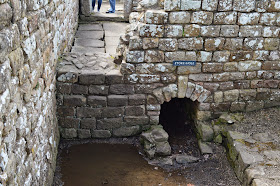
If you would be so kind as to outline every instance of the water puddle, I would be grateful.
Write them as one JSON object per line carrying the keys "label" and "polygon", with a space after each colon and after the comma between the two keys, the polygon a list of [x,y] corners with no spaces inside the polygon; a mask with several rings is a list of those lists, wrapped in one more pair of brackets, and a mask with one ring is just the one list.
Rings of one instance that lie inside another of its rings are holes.
{"label": "water puddle", "polygon": [[[60,167],[61,181],[63,181],[65,186],[75,186],[79,185],[83,186],[104,185],[123,186],[166,185],[191,185],[189,181],[187,181],[185,177],[175,172],[167,172],[160,168],[148,164],[146,160],[139,154],[137,148],[132,145],[126,144],[83,144],[79,145],[74,145],[66,149],[64,149],[60,155],[60,161],[58,166]],[[55,185],[59,185],[57,182]]]}

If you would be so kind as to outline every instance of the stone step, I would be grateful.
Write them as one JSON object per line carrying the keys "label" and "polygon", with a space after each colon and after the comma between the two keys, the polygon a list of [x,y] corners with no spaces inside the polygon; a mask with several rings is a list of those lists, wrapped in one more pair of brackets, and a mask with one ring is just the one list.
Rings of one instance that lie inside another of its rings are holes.
{"label": "stone step", "polygon": [[88,47],[99,48],[104,48],[104,41],[95,39],[89,39],[79,38],[75,38],[74,46]]}
{"label": "stone step", "polygon": [[99,48],[89,47],[77,46],[73,46],[71,52],[76,53],[87,53],[100,52],[105,53],[105,48]]}
{"label": "stone step", "polygon": [[128,22],[128,19],[127,19],[122,16],[112,16],[108,17],[98,16],[88,16],[80,15],[79,22],[84,23],[92,22],[103,21],[118,22]]}

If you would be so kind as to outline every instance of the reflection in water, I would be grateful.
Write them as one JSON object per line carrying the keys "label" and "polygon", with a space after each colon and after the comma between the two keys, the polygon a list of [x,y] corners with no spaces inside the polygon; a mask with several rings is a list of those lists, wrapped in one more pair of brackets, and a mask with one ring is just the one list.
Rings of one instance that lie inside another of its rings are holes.
{"label": "reflection in water", "polygon": [[78,185],[83,186],[104,185],[102,184],[117,186],[138,186],[166,185],[187,185],[187,181],[184,176],[179,176],[175,173],[168,173],[159,168],[149,165],[138,152],[135,146],[123,144],[84,144],[80,145],[74,145],[61,153],[61,157],[62,161],[60,166],[61,168],[62,180],[66,186],[76,186]]}

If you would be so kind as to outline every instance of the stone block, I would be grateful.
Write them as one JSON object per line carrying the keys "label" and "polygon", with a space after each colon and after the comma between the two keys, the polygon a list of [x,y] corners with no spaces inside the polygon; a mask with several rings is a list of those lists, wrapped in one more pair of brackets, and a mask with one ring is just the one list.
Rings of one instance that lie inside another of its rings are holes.
{"label": "stone block", "polygon": [[188,76],[179,76],[178,79],[178,98],[183,98],[185,97],[188,83]]}
{"label": "stone block", "polygon": [[165,12],[161,10],[147,10],[145,14],[146,22],[146,23],[151,24],[163,24],[167,23],[168,17],[168,13]]}
{"label": "stone block", "polygon": [[148,94],[153,92],[153,90],[159,87],[161,87],[164,85],[160,83],[155,83],[153,84],[136,84],[135,87],[135,92],[138,94]]}
{"label": "stone block", "polygon": [[204,83],[203,85],[205,89],[209,90],[209,91],[213,92],[217,91],[219,87],[219,83]]}
{"label": "stone block", "polygon": [[167,73],[171,73],[175,71],[176,70],[176,66],[173,66],[173,64],[167,63],[161,63],[159,64],[155,64],[154,72],[155,71],[157,73],[165,73],[163,74]]}
{"label": "stone block", "polygon": [[186,94],[185,96],[188,98],[190,98],[192,94],[195,89],[195,85],[196,86],[194,83],[188,82]]}
{"label": "stone block", "polygon": [[159,49],[163,51],[174,51],[178,50],[178,44],[177,39],[165,38],[164,39],[160,39],[159,42]]}
{"label": "stone block", "polygon": [[133,85],[121,84],[114,84],[116,85],[111,85],[109,91],[112,94],[122,95],[125,94],[133,94],[134,92],[134,87]]}
{"label": "stone block", "polygon": [[248,101],[246,105],[246,112],[249,112],[262,109],[264,108],[264,102],[262,101]]}
{"label": "stone block", "polygon": [[94,118],[86,118],[81,120],[80,128],[83,129],[96,129],[96,119]]}
{"label": "stone block", "polygon": [[59,119],[59,126],[63,128],[72,128],[77,129],[79,127],[80,123],[80,119],[71,117],[63,117],[63,115],[61,115],[61,117]]}
{"label": "stone block", "polygon": [[229,37],[237,37],[239,32],[239,26],[237,25],[222,25],[221,28],[221,32],[220,36]]}
{"label": "stone block", "polygon": [[72,90],[72,84],[66,83],[61,83],[57,82],[56,86],[57,90],[58,93],[63,94],[70,94]]}
{"label": "stone block", "polygon": [[197,61],[204,62],[210,62],[212,59],[212,52],[199,51],[197,54]]}
{"label": "stone block", "polygon": [[88,93],[88,86],[76,84],[73,84],[72,87],[72,93],[75,94],[82,94],[87,95]]}
{"label": "stone block", "polygon": [[245,72],[232,72],[231,71],[229,80],[233,81],[237,80],[241,80],[245,79]]}
{"label": "stone block", "polygon": [[265,61],[262,66],[262,70],[280,70],[280,62],[278,61]]}
{"label": "stone block", "polygon": [[69,129],[65,128],[67,129],[63,129],[61,132],[61,133],[62,138],[69,139],[78,137],[77,136],[77,130],[72,128]]}
{"label": "stone block", "polygon": [[248,80],[240,80],[238,81],[234,81],[234,88],[237,89],[246,89],[250,88],[250,81]]}
{"label": "stone block", "polygon": [[128,105],[142,105],[146,103],[146,96],[143,94],[136,94],[132,95],[129,95],[128,98]]}
{"label": "stone block", "polygon": [[1,4],[0,7],[0,17],[1,23],[0,30],[1,30],[6,27],[10,25],[11,21],[12,21],[13,11],[10,5],[8,4],[10,3],[3,3],[5,4]]}
{"label": "stone block", "polygon": [[185,60],[192,61],[196,61],[196,52],[192,51],[187,51],[186,53]]}
{"label": "stone block", "polygon": [[253,12],[255,13],[239,13],[238,16],[238,24],[241,25],[253,25],[258,24],[260,17],[260,13],[259,13]]}
{"label": "stone block", "polygon": [[253,56],[253,58],[251,59],[256,60],[260,60],[265,61],[263,60],[268,60],[269,56],[269,51],[259,50],[261,51],[254,51]]}
{"label": "stone block", "polygon": [[120,106],[124,106],[128,105],[128,96],[124,95],[109,95],[108,98],[108,106],[112,106],[116,107]]}
{"label": "stone block", "polygon": [[107,103],[107,100],[105,96],[88,96],[87,100],[87,104],[95,108],[97,108],[106,107]]}
{"label": "stone block", "polygon": [[228,72],[225,72],[221,73],[213,74],[213,81],[228,81],[230,77],[230,74]]}
{"label": "stone block", "polygon": [[89,88],[89,94],[98,95],[108,95],[109,86],[99,85],[90,85]]}
{"label": "stone block", "polygon": [[158,47],[159,43],[159,38],[143,38],[143,49],[153,49]]}
{"label": "stone block", "polygon": [[160,111],[161,109],[161,105],[159,104],[153,104],[155,105],[150,104],[148,105],[146,105],[147,112],[148,111]]}
{"label": "stone block", "polygon": [[229,51],[215,51],[213,57],[213,61],[216,62],[227,62],[229,61],[230,53]]}
{"label": "stone block", "polygon": [[77,130],[78,138],[82,139],[91,138],[91,135],[90,130],[86,129],[79,129]]}
{"label": "stone block", "polygon": [[258,21],[262,24],[267,25],[276,25],[276,21],[277,15],[276,13],[262,13],[260,19],[260,21]]}
{"label": "stone block", "polygon": [[143,74],[139,75],[139,83],[147,84],[152,83],[156,83],[160,82],[160,75],[152,75],[146,74]]}
{"label": "stone block", "polygon": [[188,24],[184,26],[184,36],[187,37],[196,37],[200,35],[200,31],[201,29],[200,25],[196,24]]}
{"label": "stone block", "polygon": [[202,26],[201,29],[201,36],[212,37],[218,37],[220,34],[220,30],[221,26],[217,25],[213,25],[215,26]]}
{"label": "stone block", "polygon": [[206,25],[210,25],[213,21],[213,14],[212,12],[196,11],[197,12],[193,12],[191,19],[191,23],[194,23]]}
{"label": "stone block", "polygon": [[151,24],[147,25],[144,25],[140,27],[140,36],[143,37],[163,37],[164,32],[164,28],[163,25],[156,25]]}
{"label": "stone block", "polygon": [[174,0],[164,0],[164,10],[166,11],[170,11],[179,10],[180,8],[180,1]]}
{"label": "stone block", "polygon": [[111,136],[111,132],[108,130],[92,130],[91,133],[92,133],[92,137],[95,138],[110,138]]}
{"label": "stone block", "polygon": [[111,131],[113,129],[118,128],[124,125],[123,119],[121,118],[107,118],[103,119],[97,120],[97,129],[100,130],[109,130]]}
{"label": "stone block", "polygon": [[164,62],[164,52],[157,50],[147,50],[145,53],[145,62],[151,63],[152,62]]}
{"label": "stone block", "polygon": [[219,13],[215,13],[214,16],[214,24],[232,24],[230,25],[236,24],[237,17],[237,13],[235,12],[217,12]]}
{"label": "stone block", "polygon": [[64,106],[74,107],[78,106],[82,106],[86,105],[86,97],[81,95],[65,95],[63,100]]}
{"label": "stone block", "polygon": [[75,109],[72,107],[58,107],[57,110],[58,116],[63,117],[61,116],[65,117],[68,116],[72,116],[72,118],[75,114]]}
{"label": "stone block", "polygon": [[189,79],[197,82],[201,82],[201,81],[203,82],[208,81],[212,81],[213,77],[213,75],[211,74],[190,74],[189,77]]}
{"label": "stone block", "polygon": [[135,73],[135,66],[133,64],[127,63],[121,63],[121,69],[120,70],[122,74],[131,74]]}
{"label": "stone block", "polygon": [[219,90],[230,90],[234,88],[233,82],[223,82],[219,83]]}
{"label": "stone block", "polygon": [[233,9],[233,0],[219,0],[218,9],[218,11],[229,11]]}
{"label": "stone block", "polygon": [[256,99],[256,95],[257,93],[255,89],[242,89],[244,90],[240,90],[240,95],[239,100],[242,101],[247,101],[254,100]]}
{"label": "stone block", "polygon": [[217,91],[219,92],[214,92],[214,102],[216,103],[220,103],[224,102],[223,93],[222,91]]}
{"label": "stone block", "polygon": [[245,38],[244,41],[244,49],[247,50],[262,50],[264,47],[264,39],[262,38]]}
{"label": "stone block", "polygon": [[180,12],[170,12],[169,15],[169,22],[172,24],[185,24],[190,22],[190,13],[188,12],[182,11]]}
{"label": "stone block", "polygon": [[228,63],[224,63],[223,70],[226,72],[233,72],[238,70],[238,66],[237,68],[238,64],[237,62],[226,62]]}
{"label": "stone block", "polygon": [[102,109],[102,118],[114,118],[123,117],[124,113],[124,108],[122,107],[106,107]]}
{"label": "stone block", "polygon": [[196,63],[196,66],[179,66],[177,70],[177,74],[182,75],[186,75],[191,74],[200,73],[202,69],[200,68],[202,67],[201,63]]}
{"label": "stone block", "polygon": [[257,25],[252,26],[248,25],[250,26],[240,26],[239,35],[239,37],[260,37],[262,36],[262,32],[263,26]]}
{"label": "stone block", "polygon": [[99,118],[101,117],[102,110],[100,108],[96,108],[82,107],[78,107],[77,110],[77,117],[80,118],[90,118],[94,117]]}
{"label": "stone block", "polygon": [[242,61],[238,63],[238,67],[239,71],[251,71],[260,70],[262,65],[262,63],[258,61]]}
{"label": "stone block", "polygon": [[115,84],[119,84],[123,83],[123,75],[119,74],[121,75],[111,75],[107,74],[105,78],[105,80],[106,84],[110,85]]}
{"label": "stone block", "polygon": [[143,47],[143,42],[142,38],[136,37],[138,36],[134,36],[130,38],[129,41],[129,47],[128,47],[130,51],[135,50],[141,50]]}
{"label": "stone block", "polygon": [[227,102],[231,102],[238,101],[239,95],[239,90],[227,90],[229,91],[225,91],[224,94],[224,101]]}
{"label": "stone block", "polygon": [[199,121],[206,121],[211,119],[212,117],[212,115],[210,111],[197,111],[196,115],[196,119]]}
{"label": "stone block", "polygon": [[263,37],[278,37],[280,32],[280,28],[275,26],[267,26],[263,28]]}
{"label": "stone block", "polygon": [[149,117],[145,116],[126,116],[125,115],[124,120],[127,125],[145,125],[149,124]]}
{"label": "stone block", "polygon": [[245,12],[250,12],[254,10],[255,10],[255,6],[256,0],[234,0],[233,5],[233,9],[234,11]]}
{"label": "stone block", "polygon": [[202,10],[211,11],[215,11],[217,10],[218,0],[203,0],[202,3]]}
{"label": "stone block", "polygon": [[[206,51],[211,51],[222,50],[224,45],[225,39],[223,38],[208,38],[210,39],[205,39],[205,43],[204,46]],[[180,48],[180,45],[179,46]]]}
{"label": "stone block", "polygon": [[136,126],[126,126],[116,129],[113,130],[113,136],[120,137],[127,137],[136,135],[140,133],[141,131],[140,127],[138,125]]}
{"label": "stone block", "polygon": [[183,35],[183,26],[181,25],[166,25],[165,28],[164,36],[167,37],[182,37]]}
{"label": "stone block", "polygon": [[232,50],[230,51],[238,50],[242,50],[243,48],[243,39],[239,38],[226,38],[224,46],[225,51],[226,50]]}
{"label": "stone block", "polygon": [[79,77],[79,83],[83,85],[94,85],[92,84],[96,85],[103,84],[105,83],[105,75],[101,74],[81,74]]}
{"label": "stone block", "polygon": [[251,60],[253,57],[253,52],[251,51],[233,51],[235,52],[231,52],[230,61],[240,61]]}
{"label": "stone block", "polygon": [[267,50],[277,50],[279,47],[279,38],[265,38],[264,45],[264,49]]}
{"label": "stone block", "polygon": [[168,62],[173,62],[175,60],[184,60],[185,58],[185,52],[183,51],[178,51],[174,52],[165,52],[165,61]]}
{"label": "stone block", "polygon": [[183,39],[178,39],[179,47],[179,49],[192,50],[201,50],[203,47],[203,38],[181,38]]}
{"label": "stone block", "polygon": [[275,61],[280,59],[280,52],[278,51],[271,51],[269,56],[268,59],[274,61],[275,59]]}
{"label": "stone block", "polygon": [[245,110],[246,103],[244,102],[233,102],[230,107],[230,111],[233,112],[244,112]]}
{"label": "stone block", "polygon": [[144,62],[144,51],[128,51],[126,55],[126,61],[129,63],[139,63]]}
{"label": "stone block", "polygon": [[212,72],[212,73],[215,72],[222,72],[223,70],[223,64],[221,63],[203,63],[202,70],[202,72],[209,72],[207,73]]}
{"label": "stone block", "polygon": [[159,116],[150,116],[150,120],[149,124],[152,125],[158,125],[159,123]]}
{"label": "stone block", "polygon": [[177,76],[173,74],[162,74],[160,78],[162,83],[167,84],[173,83],[177,80]]}
{"label": "stone block", "polygon": [[201,7],[201,0],[181,0],[181,10],[199,10]]}

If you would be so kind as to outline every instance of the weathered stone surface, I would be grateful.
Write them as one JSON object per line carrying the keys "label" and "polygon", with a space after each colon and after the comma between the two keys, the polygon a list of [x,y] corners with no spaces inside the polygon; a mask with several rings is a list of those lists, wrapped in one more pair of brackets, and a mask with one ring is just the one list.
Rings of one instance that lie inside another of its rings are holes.
{"label": "weathered stone surface", "polygon": [[214,16],[214,24],[235,24],[237,19],[237,13],[235,12],[217,12],[219,13],[215,13]]}
{"label": "weathered stone surface", "polygon": [[183,12],[171,12],[169,15],[169,21],[171,24],[182,23],[189,23],[190,21],[190,14],[189,12],[185,12],[181,11]]}
{"label": "weathered stone surface", "polygon": [[163,37],[164,29],[163,25],[155,25],[149,24],[151,25],[143,25],[140,29],[140,36],[143,37]]}
{"label": "weathered stone surface", "polygon": [[196,162],[200,161],[198,160],[200,159],[192,156],[187,155],[183,155],[179,154],[181,155],[176,155],[176,162],[180,164],[187,164]]}
{"label": "weathered stone surface", "polygon": [[124,95],[109,95],[107,99],[108,99],[108,106],[126,106],[128,103],[128,96]]}
{"label": "weathered stone surface", "polygon": [[113,132],[113,136],[120,137],[126,137],[133,136],[140,133],[140,127],[138,125],[136,126],[123,127],[116,129],[114,129]]}
{"label": "weathered stone surface", "polygon": [[182,0],[181,3],[181,10],[199,10],[201,7],[201,0]]}
{"label": "weathered stone surface", "polygon": [[92,133],[92,137],[95,138],[110,138],[111,136],[111,132],[108,130],[94,130],[90,133]]}
{"label": "weathered stone surface", "polygon": [[201,122],[199,122],[196,127],[197,127],[198,132],[202,140],[202,141],[206,142],[208,141],[212,141],[214,135],[214,131],[213,130],[210,126],[205,124]]}
{"label": "weathered stone surface", "polygon": [[213,14],[212,12],[196,11],[198,12],[194,12],[192,15],[191,19],[191,23],[203,24],[208,25],[212,23],[213,21]]}

